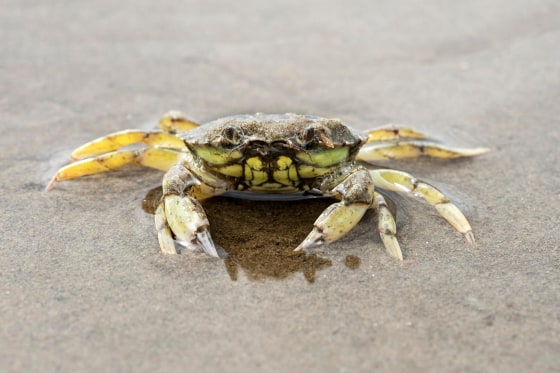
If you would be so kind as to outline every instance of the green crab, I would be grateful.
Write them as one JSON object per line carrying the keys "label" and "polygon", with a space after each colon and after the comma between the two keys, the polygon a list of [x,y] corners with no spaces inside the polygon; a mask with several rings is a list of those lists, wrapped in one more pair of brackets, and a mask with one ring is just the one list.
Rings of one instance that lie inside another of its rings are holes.
{"label": "green crab", "polygon": [[[377,211],[379,234],[388,253],[401,261],[403,257],[396,235],[396,223],[379,189],[414,195],[426,201],[474,246],[475,241],[471,226],[461,211],[436,188],[402,171],[374,166],[372,162],[390,158],[406,158],[424,155],[440,158],[453,158],[474,156],[487,152],[486,148],[464,149],[452,149],[427,140],[426,136],[410,128],[399,126],[386,126],[362,133],[337,120],[308,115],[288,114],[269,114],[239,115],[221,118],[201,126],[177,112],[170,112],[160,120],[158,131],[126,130],[96,139],[76,149],[71,156],[72,163],[59,169],[45,189],[50,191],[58,181],[109,171],[131,163],[166,171],[162,184],[163,196],[155,212],[155,222],[161,251],[166,254],[179,254],[182,248],[199,249],[217,258],[218,252],[211,238],[207,216],[200,203],[204,199],[233,191],[244,193],[279,194],[311,194],[331,197],[337,200],[318,217],[311,232],[294,250],[298,251],[333,242],[344,236],[359,222],[369,208]],[[144,143],[148,147],[132,150],[122,148],[135,143]]]}

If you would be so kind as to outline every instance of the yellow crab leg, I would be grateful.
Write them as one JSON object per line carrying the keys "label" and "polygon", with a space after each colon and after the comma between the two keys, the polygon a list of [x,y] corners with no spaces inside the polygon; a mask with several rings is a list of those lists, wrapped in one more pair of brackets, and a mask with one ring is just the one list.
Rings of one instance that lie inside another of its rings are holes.
{"label": "yellow crab leg", "polygon": [[163,116],[160,120],[158,124],[158,128],[166,132],[173,134],[181,132],[185,132],[193,129],[199,126],[199,124],[187,118],[182,112],[178,111],[170,111]]}
{"label": "yellow crab leg", "polygon": [[373,208],[377,210],[378,216],[378,228],[380,236],[388,254],[399,260],[403,260],[402,252],[399,244],[396,238],[396,224],[393,216],[390,211],[384,197],[380,194],[374,191],[374,199],[372,204]]}
{"label": "yellow crab leg", "polygon": [[455,229],[464,235],[466,239],[470,244],[475,245],[474,235],[471,227],[468,221],[459,208],[449,201],[449,199],[433,186],[418,180],[411,175],[407,173],[400,171],[388,169],[369,170],[375,186],[383,189],[403,193],[409,193],[413,195],[424,199],[436,209],[442,217],[446,219]]}
{"label": "yellow crab leg", "polygon": [[167,148],[179,150],[186,149],[184,141],[180,138],[172,134],[160,131],[125,130],[101,137],[85,144],[74,150],[71,155],[71,160],[78,160],[117,150],[122,147],[136,143],[142,142],[149,146],[160,148]]}
{"label": "yellow crab leg", "polygon": [[178,162],[182,155],[181,152],[169,149],[157,148],[147,148],[140,150],[124,150],[112,152],[95,157],[81,160],[72,163],[59,169],[46,187],[46,191],[51,190],[57,182],[64,180],[71,179],[83,176],[111,171],[130,163],[135,163],[147,167],[153,168],[164,171],[168,170],[173,165]]}
{"label": "yellow crab leg", "polygon": [[470,157],[480,155],[489,151],[489,148],[474,148],[470,149],[450,148],[439,144],[427,142],[403,142],[399,143],[391,143],[368,146],[363,146],[356,159],[368,162],[391,159],[399,159],[423,156],[427,156],[435,158],[443,158],[448,159],[464,157]]}
{"label": "yellow crab leg", "polygon": [[184,141],[174,134],[181,132],[186,132],[199,126],[198,124],[186,118],[181,112],[175,111],[171,111],[160,119],[158,126],[160,130],[153,131],[133,130],[127,130],[121,131],[104,136],[87,143],[74,150],[71,156],[72,161],[78,160],[117,150],[124,146],[142,142],[151,147],[168,148],[179,150],[186,149]]}
{"label": "yellow crab leg", "polygon": [[384,141],[392,141],[402,139],[426,139],[427,136],[411,128],[398,125],[388,125],[383,127],[382,127],[371,130],[367,133],[367,143],[371,142]]}

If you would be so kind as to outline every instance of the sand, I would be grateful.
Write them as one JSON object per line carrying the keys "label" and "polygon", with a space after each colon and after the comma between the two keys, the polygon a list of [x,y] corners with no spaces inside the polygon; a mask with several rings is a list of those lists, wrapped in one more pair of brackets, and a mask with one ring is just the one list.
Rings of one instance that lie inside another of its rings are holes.
{"label": "sand", "polygon": [[[255,1],[134,1],[117,3],[102,1],[49,4],[38,1],[7,1],[0,4],[0,161],[1,246],[0,265],[0,370],[8,372],[153,371],[178,372],[371,372],[465,371],[472,372],[554,372],[560,365],[560,150],[560,6],[557,1],[472,1],[467,4],[430,0],[419,3],[294,1],[267,3]],[[487,146],[493,151],[475,159],[456,161],[419,160],[390,163],[440,187],[463,209],[473,225],[479,247],[473,248],[429,207],[413,200],[397,199],[399,239],[406,259],[400,264],[385,253],[375,230],[375,214],[369,214],[350,236],[330,246],[302,255],[288,255],[324,206],[324,201],[288,205],[230,200],[213,201],[208,205],[217,242],[233,251],[227,262],[197,253],[172,257],[160,255],[152,216],[142,210],[142,199],[161,182],[161,172],[137,168],[60,183],[48,194],[42,190],[76,145],[124,128],[151,129],[159,116],[170,109],[180,109],[201,123],[229,114],[259,112],[299,112],[339,118],[361,130],[388,123],[407,123],[453,146]]]}

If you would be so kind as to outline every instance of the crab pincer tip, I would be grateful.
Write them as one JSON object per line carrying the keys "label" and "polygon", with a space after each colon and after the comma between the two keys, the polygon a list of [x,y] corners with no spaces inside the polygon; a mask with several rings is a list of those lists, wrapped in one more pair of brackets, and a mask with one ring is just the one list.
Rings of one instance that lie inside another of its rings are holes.
{"label": "crab pincer tip", "polygon": [[474,235],[472,231],[473,230],[467,231],[469,232],[464,233],[465,238],[470,245],[474,247],[478,246],[476,244],[476,243]]}
{"label": "crab pincer tip", "polygon": [[204,252],[213,257],[219,258],[220,256],[217,251],[216,247],[208,230],[209,229],[203,229],[203,230],[197,233],[196,235],[196,239],[198,244],[202,249]]}
{"label": "crab pincer tip", "polygon": [[295,252],[302,251],[312,247],[318,246],[324,243],[324,237],[322,233],[318,230],[315,227],[302,242],[294,250]]}

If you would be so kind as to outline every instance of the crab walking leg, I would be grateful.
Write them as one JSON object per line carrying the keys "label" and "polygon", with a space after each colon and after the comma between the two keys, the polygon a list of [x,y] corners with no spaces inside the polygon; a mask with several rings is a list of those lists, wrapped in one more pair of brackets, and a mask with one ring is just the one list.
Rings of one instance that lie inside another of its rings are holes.
{"label": "crab walking leg", "polygon": [[165,175],[163,181],[163,198],[156,211],[155,218],[155,223],[158,234],[158,238],[162,252],[166,254],[179,254],[175,242],[190,250],[201,249],[208,254],[215,257],[219,257],[209,231],[209,222],[205,212],[197,199],[211,196],[215,194],[222,194],[216,188],[205,184],[200,180],[188,169],[182,164],[176,164]]}
{"label": "crab walking leg", "polygon": [[373,208],[377,210],[378,216],[378,228],[381,239],[388,253],[395,258],[399,260],[403,260],[402,252],[399,244],[396,238],[396,224],[393,216],[390,211],[384,198],[381,194],[374,192]]}
{"label": "crab walking leg", "polygon": [[334,193],[334,197],[342,199],[341,201],[332,204],[324,210],[314,223],[314,228],[299,246],[294,251],[299,251],[321,245],[330,243],[339,239],[346,235],[361,219],[365,213],[370,207],[372,202],[374,187],[370,176],[365,168],[359,167],[340,183],[333,188],[328,188],[325,194]]}
{"label": "crab walking leg", "polygon": [[378,144],[366,145],[359,152],[357,159],[368,162],[391,159],[397,159],[410,158],[424,156],[428,156],[434,158],[439,158],[450,159],[464,157],[470,157],[480,155],[489,151],[489,148],[476,148],[470,149],[450,148],[439,144],[427,142],[417,142],[411,141],[409,142]]}
{"label": "crab walking leg", "polygon": [[160,130],[153,131],[133,130],[124,130],[101,137],[85,144],[74,150],[70,156],[73,161],[90,157],[114,151],[124,146],[142,142],[151,147],[168,148],[178,150],[185,150],[186,146],[183,140],[174,134],[181,132],[186,132],[199,126],[200,125],[186,118],[184,114],[178,111],[170,111],[159,120],[158,127]]}
{"label": "crab walking leg", "polygon": [[187,118],[183,113],[179,111],[173,110],[165,114],[160,120],[158,124],[158,128],[166,132],[174,134],[176,133],[189,131],[199,126],[199,124]]}
{"label": "crab walking leg", "polygon": [[174,164],[178,162],[182,155],[182,153],[174,150],[158,148],[149,148],[141,150],[122,150],[101,155],[96,157],[80,160],[72,163],[59,169],[46,187],[46,191],[51,190],[57,182],[64,180],[71,179],[83,176],[111,171],[130,163],[135,163],[143,166],[165,171],[169,169]]}
{"label": "crab walking leg", "polygon": [[369,131],[368,134],[367,143],[371,142],[384,141],[393,141],[405,139],[426,139],[427,136],[411,128],[399,125],[387,125]]}
{"label": "crab walking leg", "polygon": [[163,203],[160,203],[156,209],[155,214],[155,223],[156,229],[158,236],[158,240],[162,253],[170,255],[175,254],[179,254],[177,250],[171,229],[168,225]]}
{"label": "crab walking leg", "polygon": [[159,148],[167,148],[180,151],[186,149],[186,145],[182,139],[172,134],[160,131],[125,130],[98,138],[81,146],[73,151],[71,155],[71,160],[75,161],[106,153],[115,151],[122,147],[141,142],[149,146]]}
{"label": "crab walking leg", "polygon": [[375,170],[368,170],[376,187],[402,193],[408,193],[424,199],[436,209],[442,217],[446,219],[455,229],[464,235],[466,239],[471,245],[475,245],[475,241],[471,226],[466,218],[456,205],[450,202],[448,198],[433,186],[424,182],[418,180],[411,175],[407,173],[400,171],[388,169],[379,169]]}

